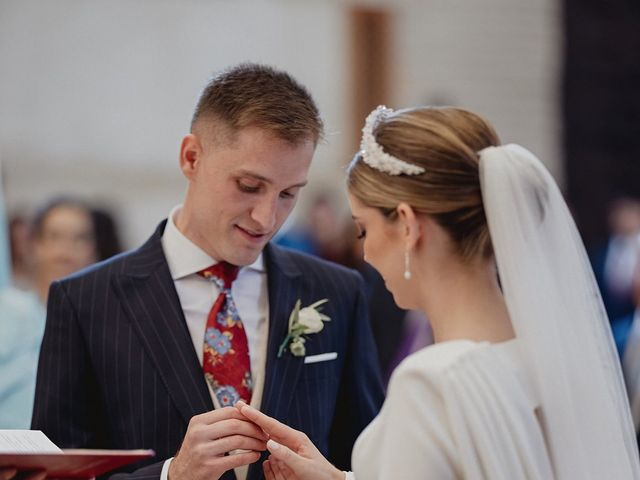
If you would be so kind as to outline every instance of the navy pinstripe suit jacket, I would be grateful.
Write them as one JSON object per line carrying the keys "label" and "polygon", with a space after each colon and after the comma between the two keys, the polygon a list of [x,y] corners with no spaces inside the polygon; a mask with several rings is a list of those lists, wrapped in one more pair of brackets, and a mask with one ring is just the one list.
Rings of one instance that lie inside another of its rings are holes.
{"label": "navy pinstripe suit jacket", "polygon": [[[177,453],[191,416],[211,410],[213,406],[188,330],[161,245],[163,222],[151,238],[139,249],[125,253],[52,284],[49,296],[47,321],[40,357],[32,428],[41,430],[62,448],[78,447],[122,449],[151,448],[156,451],[156,459],[133,466],[112,478],[159,479],[163,461]],[[269,298],[269,337],[262,411],[297,429],[304,431],[324,454],[340,468],[349,467],[351,449],[357,436],[378,412],[383,396],[375,348],[368,320],[361,277],[353,271],[269,244],[265,250]],[[311,364],[289,354],[277,359],[277,348],[286,335],[289,315],[297,299],[306,305],[323,298],[330,299],[322,311],[332,318],[320,333],[311,336],[307,342],[307,355],[337,351],[337,360]],[[248,478],[252,480],[263,478],[261,466],[251,465]],[[234,479],[234,473],[227,472],[223,479]]]}

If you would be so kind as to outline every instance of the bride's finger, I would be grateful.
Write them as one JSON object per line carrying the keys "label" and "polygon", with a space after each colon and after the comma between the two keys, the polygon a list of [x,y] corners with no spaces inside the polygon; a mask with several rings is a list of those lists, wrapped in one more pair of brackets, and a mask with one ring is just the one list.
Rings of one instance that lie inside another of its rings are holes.
{"label": "bride's finger", "polygon": [[280,472],[282,476],[285,480],[295,480],[298,478],[294,472],[294,471],[290,469],[288,465],[278,460],[275,460],[274,464],[276,467]]}
{"label": "bride's finger", "polygon": [[272,468],[272,464],[270,460],[265,460],[262,465],[263,467],[263,471],[265,478],[265,480],[277,480],[274,472]]}
{"label": "bride's finger", "polygon": [[293,472],[283,463],[277,460],[271,460],[272,469],[276,475],[276,480],[296,480],[297,478]]}
{"label": "bride's finger", "polygon": [[244,416],[264,430],[270,436],[275,438],[281,443],[295,450],[303,442],[305,437],[303,433],[291,428],[284,424],[264,414],[258,410],[248,405],[243,402],[239,401],[236,406]]}
{"label": "bride's finger", "polygon": [[[290,475],[285,477],[294,479],[297,478],[296,474],[305,471],[308,460],[298,454],[286,446],[278,443],[271,438],[267,443],[267,447],[270,453],[270,459],[275,472],[275,465],[283,466],[286,467],[286,472],[290,472]],[[280,467],[280,470],[284,473],[284,469]]]}

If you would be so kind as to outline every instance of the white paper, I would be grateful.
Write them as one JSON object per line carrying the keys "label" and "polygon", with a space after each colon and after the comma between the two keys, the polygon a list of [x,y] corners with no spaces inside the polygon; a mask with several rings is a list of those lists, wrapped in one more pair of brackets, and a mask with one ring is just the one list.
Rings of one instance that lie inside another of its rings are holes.
{"label": "white paper", "polygon": [[44,433],[38,430],[0,430],[0,453],[58,453],[62,452]]}

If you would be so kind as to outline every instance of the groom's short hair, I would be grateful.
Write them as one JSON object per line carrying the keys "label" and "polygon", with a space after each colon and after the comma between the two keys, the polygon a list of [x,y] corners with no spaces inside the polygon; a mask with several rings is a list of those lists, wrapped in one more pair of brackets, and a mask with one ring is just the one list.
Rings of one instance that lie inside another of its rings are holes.
{"label": "groom's short hair", "polygon": [[243,63],[220,72],[211,79],[203,90],[192,118],[191,129],[193,133],[200,131],[212,134],[215,141],[232,140],[235,133],[246,127],[256,127],[267,130],[275,136],[294,145],[311,139],[316,145],[323,133],[323,125],[317,106],[308,90],[287,73],[268,66],[251,63]]}

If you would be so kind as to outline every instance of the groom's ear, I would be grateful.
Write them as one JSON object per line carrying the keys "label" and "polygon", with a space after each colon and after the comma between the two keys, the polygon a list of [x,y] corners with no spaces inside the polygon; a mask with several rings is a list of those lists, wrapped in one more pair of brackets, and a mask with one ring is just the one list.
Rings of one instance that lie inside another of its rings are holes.
{"label": "groom's ear", "polygon": [[408,204],[403,202],[398,205],[396,209],[398,216],[398,220],[400,229],[400,234],[405,244],[405,248],[409,250],[413,249],[420,240],[423,234],[423,225],[414,209]]}
{"label": "groom's ear", "polygon": [[180,168],[187,179],[190,180],[193,178],[201,160],[203,148],[200,140],[195,134],[188,134],[183,138],[180,149],[179,160]]}

